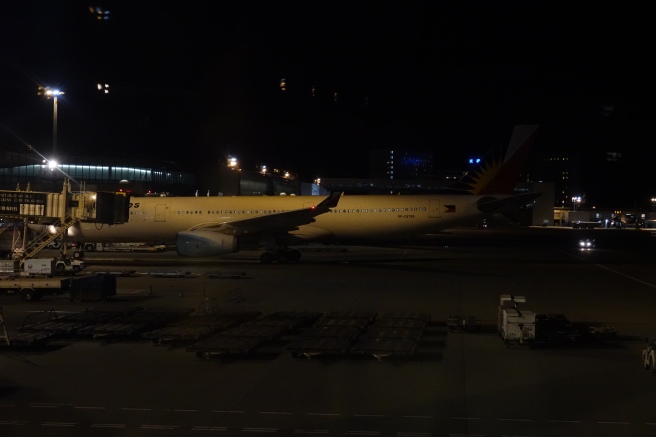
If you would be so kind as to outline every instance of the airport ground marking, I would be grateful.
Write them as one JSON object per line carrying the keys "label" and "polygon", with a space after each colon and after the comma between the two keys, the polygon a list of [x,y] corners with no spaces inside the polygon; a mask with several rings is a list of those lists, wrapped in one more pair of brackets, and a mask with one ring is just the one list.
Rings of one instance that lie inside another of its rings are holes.
{"label": "airport ground marking", "polygon": [[210,431],[226,431],[227,429],[226,427],[222,427],[204,426],[193,426],[190,431],[205,431],[203,432]]}
{"label": "airport ground marking", "polygon": [[96,424],[91,424],[92,429],[93,428],[105,428],[118,429],[122,429],[126,427],[126,424],[108,424],[98,423]]}
{"label": "airport ground marking", "polygon": [[379,431],[358,431],[360,430],[348,431],[349,430],[345,431],[345,435],[381,435],[381,432]]}
{"label": "airport ground marking", "polygon": [[78,425],[77,423],[71,422],[45,422],[41,424],[41,426],[45,426],[62,427],[74,427]]}
{"label": "airport ground marking", "polygon": [[130,294],[145,293],[149,290],[143,289],[117,289],[117,294]]}
{"label": "airport ground marking", "polygon": [[433,434],[431,433],[411,432],[405,432],[401,431],[396,433],[398,436],[409,437],[416,437],[433,436]]}
{"label": "airport ground marking", "polygon": [[32,406],[37,406],[56,407],[67,406],[71,406],[71,404],[67,403],[57,403],[39,402],[35,402],[30,404]]}
{"label": "airport ground marking", "polygon": [[631,425],[631,422],[627,422],[609,421],[598,421],[597,424],[604,424],[609,425],[607,424],[614,425]]}
{"label": "airport ground marking", "polygon": [[[656,288],[656,285],[639,279],[629,275],[620,272],[605,266],[597,263],[593,263],[593,265],[611,272],[624,277],[642,284],[652,288]],[[582,261],[590,262],[584,258],[574,255],[568,252],[564,252],[571,256]]]}
{"label": "airport ground marking", "polygon": [[160,429],[171,430],[176,429],[179,427],[175,425],[141,425],[140,428],[143,429]]}
{"label": "airport ground marking", "polygon": [[485,437],[485,434],[463,434],[459,433],[455,434],[450,432],[449,437]]}
{"label": "airport ground marking", "polygon": [[596,266],[614,273],[632,280],[652,288],[656,288],[656,285],[647,282],[626,274],[617,271],[602,265],[598,264],[593,264]]}
{"label": "airport ground marking", "polygon": [[99,406],[77,406],[73,407],[76,409],[80,409],[97,410],[105,410],[106,408],[107,407]]}

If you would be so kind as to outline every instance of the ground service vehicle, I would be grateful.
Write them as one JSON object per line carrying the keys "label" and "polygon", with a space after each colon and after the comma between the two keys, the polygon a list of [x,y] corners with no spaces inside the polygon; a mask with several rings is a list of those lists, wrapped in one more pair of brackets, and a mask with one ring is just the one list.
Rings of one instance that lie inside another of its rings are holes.
{"label": "ground service vehicle", "polygon": [[[93,277],[55,277],[54,275],[68,274],[73,275],[84,268],[84,264],[81,260],[67,258],[63,259],[43,258],[41,259],[28,259],[24,263],[22,272],[17,269],[18,262],[14,260],[1,260],[0,265],[0,293],[13,294],[20,294],[23,300],[28,301],[38,300],[45,295],[58,295],[76,290],[78,296],[87,296],[89,290],[98,288],[94,281],[98,279],[88,279]],[[105,298],[115,294],[115,284],[112,292],[111,287],[100,292],[91,293]]]}
{"label": "ground service vehicle", "polygon": [[522,344],[531,342],[535,339],[536,329],[536,316],[534,311],[519,309],[519,304],[526,301],[524,296],[501,295],[498,316],[498,332],[505,344],[514,343]]}
{"label": "ground service vehicle", "polygon": [[479,317],[468,315],[452,315],[447,317],[447,327],[450,332],[458,331],[471,332],[480,331],[481,327],[481,321]]}
{"label": "ground service vehicle", "polygon": [[88,300],[92,301],[103,300],[107,300],[116,294],[116,278],[112,275],[95,275],[91,276],[71,277],[27,277],[23,276],[15,277],[4,277],[0,278],[0,293],[13,294],[19,294],[24,301],[36,301],[47,295],[58,295],[70,293],[72,301],[83,301]]}
{"label": "ground service vehicle", "polygon": [[66,274],[75,274],[84,269],[84,261],[77,258],[61,258],[57,259],[53,258],[42,258],[40,259],[29,259],[24,262],[24,271],[26,275],[44,275],[48,276]]}
{"label": "ground service vehicle", "polygon": [[50,241],[46,246],[47,249],[59,249],[62,247],[62,243],[59,241]]}
{"label": "ground service vehicle", "polygon": [[578,341],[580,337],[580,331],[562,314],[536,314],[536,332],[535,339],[538,342],[553,343],[573,343]]}
{"label": "ground service vehicle", "polygon": [[86,251],[140,251],[155,252],[166,249],[164,245],[154,245],[146,243],[84,243],[80,246]]}
{"label": "ground service vehicle", "polygon": [[572,228],[575,229],[590,229],[599,228],[603,227],[603,223],[599,221],[580,221],[572,223]]}
{"label": "ground service vehicle", "polygon": [[652,343],[647,342],[646,349],[643,349],[642,354],[643,365],[646,370],[650,370],[651,372],[656,374],[656,342],[650,342]]}
{"label": "ground service vehicle", "polygon": [[33,277],[22,277],[9,277],[0,279],[0,292],[7,294],[19,294],[24,301],[35,301],[46,295],[58,295],[67,292],[70,286],[70,280],[73,278]]}

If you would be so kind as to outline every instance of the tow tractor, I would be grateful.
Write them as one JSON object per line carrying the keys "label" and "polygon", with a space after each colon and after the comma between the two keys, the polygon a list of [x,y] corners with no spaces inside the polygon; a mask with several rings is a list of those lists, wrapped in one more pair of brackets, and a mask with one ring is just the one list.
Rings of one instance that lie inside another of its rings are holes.
{"label": "tow tractor", "polygon": [[60,258],[47,258],[29,259],[24,262],[24,269],[25,275],[31,276],[36,275],[43,275],[48,276],[68,274],[74,275],[84,269],[84,261],[79,258],[72,258],[67,256],[63,256]]}

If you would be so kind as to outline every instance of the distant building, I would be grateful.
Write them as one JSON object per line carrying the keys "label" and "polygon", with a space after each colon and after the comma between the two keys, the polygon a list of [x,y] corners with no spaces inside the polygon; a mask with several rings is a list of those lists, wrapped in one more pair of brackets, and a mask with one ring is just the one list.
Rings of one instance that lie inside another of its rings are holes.
{"label": "distant building", "polygon": [[219,164],[218,171],[212,173],[216,177],[206,182],[213,196],[219,193],[224,196],[251,196],[274,195],[301,195],[301,185],[299,180],[295,177],[274,172],[264,173],[254,170],[247,170]]}
{"label": "distant building", "polygon": [[557,151],[553,152],[544,152],[536,156],[533,166],[533,175],[532,179],[538,182],[553,182],[554,186],[554,207],[559,208],[574,207],[575,200],[580,198],[584,202],[585,194],[582,182],[580,156],[577,152],[569,151]]}
{"label": "distant building", "polygon": [[434,158],[432,153],[411,151],[399,149],[374,149],[370,151],[369,168],[370,179],[399,179],[404,180],[431,179],[435,178]]}
{"label": "distant building", "polygon": [[446,179],[406,180],[372,179],[333,178],[321,178],[321,188],[330,192],[343,192],[349,194],[397,194],[438,193],[447,190],[457,179]]}

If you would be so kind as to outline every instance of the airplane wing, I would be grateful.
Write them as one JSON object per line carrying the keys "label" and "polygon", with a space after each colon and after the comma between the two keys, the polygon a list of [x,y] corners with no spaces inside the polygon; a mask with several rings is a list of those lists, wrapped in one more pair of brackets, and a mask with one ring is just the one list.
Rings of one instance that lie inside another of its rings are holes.
{"label": "airplane wing", "polygon": [[245,234],[268,233],[281,233],[296,230],[300,226],[314,222],[314,217],[325,213],[337,206],[342,193],[333,193],[317,205],[311,207],[239,220],[222,223],[206,224],[202,224],[188,230],[191,231],[201,230],[206,231],[212,231],[230,235],[240,236]]}

